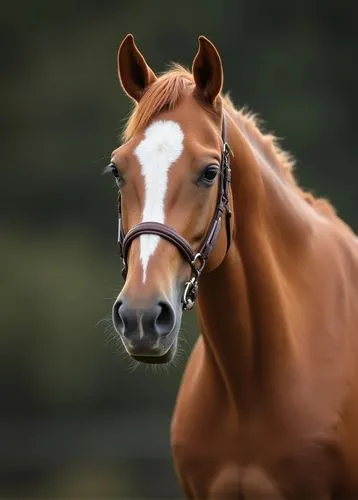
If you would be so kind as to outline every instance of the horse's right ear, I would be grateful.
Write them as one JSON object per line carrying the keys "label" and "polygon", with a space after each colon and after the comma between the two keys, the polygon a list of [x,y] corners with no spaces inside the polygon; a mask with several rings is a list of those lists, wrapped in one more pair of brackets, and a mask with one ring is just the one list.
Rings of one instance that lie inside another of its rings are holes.
{"label": "horse's right ear", "polygon": [[143,56],[135,44],[133,35],[129,34],[123,39],[118,52],[118,74],[122,87],[129,97],[138,102],[141,98],[146,88],[152,84],[157,79],[154,73],[147,64]]}

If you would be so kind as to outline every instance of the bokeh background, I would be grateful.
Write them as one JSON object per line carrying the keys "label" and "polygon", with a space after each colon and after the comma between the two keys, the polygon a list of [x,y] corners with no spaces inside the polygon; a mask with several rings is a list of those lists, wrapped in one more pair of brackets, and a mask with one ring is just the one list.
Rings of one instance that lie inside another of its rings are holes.
{"label": "bokeh background", "polygon": [[[169,422],[187,353],[166,371],[141,368],[134,371],[120,350],[107,321],[113,300],[121,287],[120,262],[116,247],[116,194],[112,179],[101,175],[131,107],[117,82],[116,53],[120,40],[131,31],[155,71],[164,71],[171,60],[190,66],[197,47],[197,35],[205,34],[216,43],[224,62],[226,90],[230,90],[235,103],[256,110],[298,160],[297,174],[301,184],[330,199],[344,219],[358,230],[358,154],[357,150],[358,82],[358,5],[357,1],[303,0],[294,3],[283,0],[183,0],[176,2],[133,0],[25,0],[2,3],[0,18],[2,115],[0,190],[0,308],[0,498],[154,498],[180,498],[169,450]],[[185,317],[183,350],[188,353],[198,331],[193,315]]]}

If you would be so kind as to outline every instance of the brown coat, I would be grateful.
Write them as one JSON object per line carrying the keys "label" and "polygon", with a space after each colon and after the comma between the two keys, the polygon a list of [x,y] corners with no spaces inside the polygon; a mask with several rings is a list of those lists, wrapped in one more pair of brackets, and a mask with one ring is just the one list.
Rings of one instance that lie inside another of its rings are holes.
{"label": "brown coat", "polygon": [[[330,204],[302,191],[297,185],[292,174],[293,160],[278,147],[273,137],[262,133],[253,117],[235,109],[230,100],[221,94],[223,75],[220,57],[212,44],[202,36],[191,74],[178,66],[157,79],[136,47],[132,37],[128,35],[119,50],[119,74],[123,88],[137,104],[124,133],[126,143],[113,153],[113,162],[126,180],[122,190],[123,227],[126,231],[140,220],[144,193],[143,183],[133,151],[143,137],[143,130],[154,120],[172,120],[180,125],[184,139],[183,153],[172,167],[165,201],[166,221],[195,248],[210,224],[218,186],[208,189],[193,182],[203,165],[217,162],[222,150],[221,137],[222,114],[226,113],[228,120],[228,140],[233,153],[231,199],[233,229],[231,246],[226,253],[226,232],[222,230],[200,282],[198,313],[201,334],[191,355],[179,392],[172,423],[172,445],[176,469],[188,499],[341,499],[358,497],[358,240],[351,230],[338,218]],[[125,303],[133,322],[147,313],[155,297],[174,297],[169,304],[181,322],[179,289],[188,277],[188,267],[174,246],[161,240],[156,253],[151,259],[146,281],[141,280],[138,239],[132,242],[127,280],[114,309],[115,315]],[[143,356],[144,361],[168,360],[175,351],[176,338],[169,351],[161,339],[167,357]],[[141,336],[136,338],[142,350],[148,333],[142,326]],[[124,332],[123,319],[115,318]]]}

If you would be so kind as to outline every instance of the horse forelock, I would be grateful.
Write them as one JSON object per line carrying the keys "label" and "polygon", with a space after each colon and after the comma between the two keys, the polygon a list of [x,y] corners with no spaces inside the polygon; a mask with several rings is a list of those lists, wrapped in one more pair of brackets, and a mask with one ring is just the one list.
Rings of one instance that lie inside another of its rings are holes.
{"label": "horse forelock", "polygon": [[177,64],[173,64],[170,70],[160,76],[145,92],[141,100],[136,105],[129,119],[123,132],[123,139],[127,142],[138,130],[143,129],[147,126],[153,117],[158,115],[162,111],[167,110],[171,110],[177,107],[185,96],[189,94],[193,89],[195,84],[192,74],[182,66]]}

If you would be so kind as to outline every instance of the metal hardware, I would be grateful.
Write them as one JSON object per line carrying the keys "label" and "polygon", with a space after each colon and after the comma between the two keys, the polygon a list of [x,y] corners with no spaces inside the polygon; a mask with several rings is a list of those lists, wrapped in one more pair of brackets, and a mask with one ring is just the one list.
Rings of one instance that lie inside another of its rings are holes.
{"label": "metal hardware", "polygon": [[184,310],[191,310],[193,307],[197,296],[198,288],[198,278],[197,276],[193,276],[188,282],[186,282],[182,301]]}

